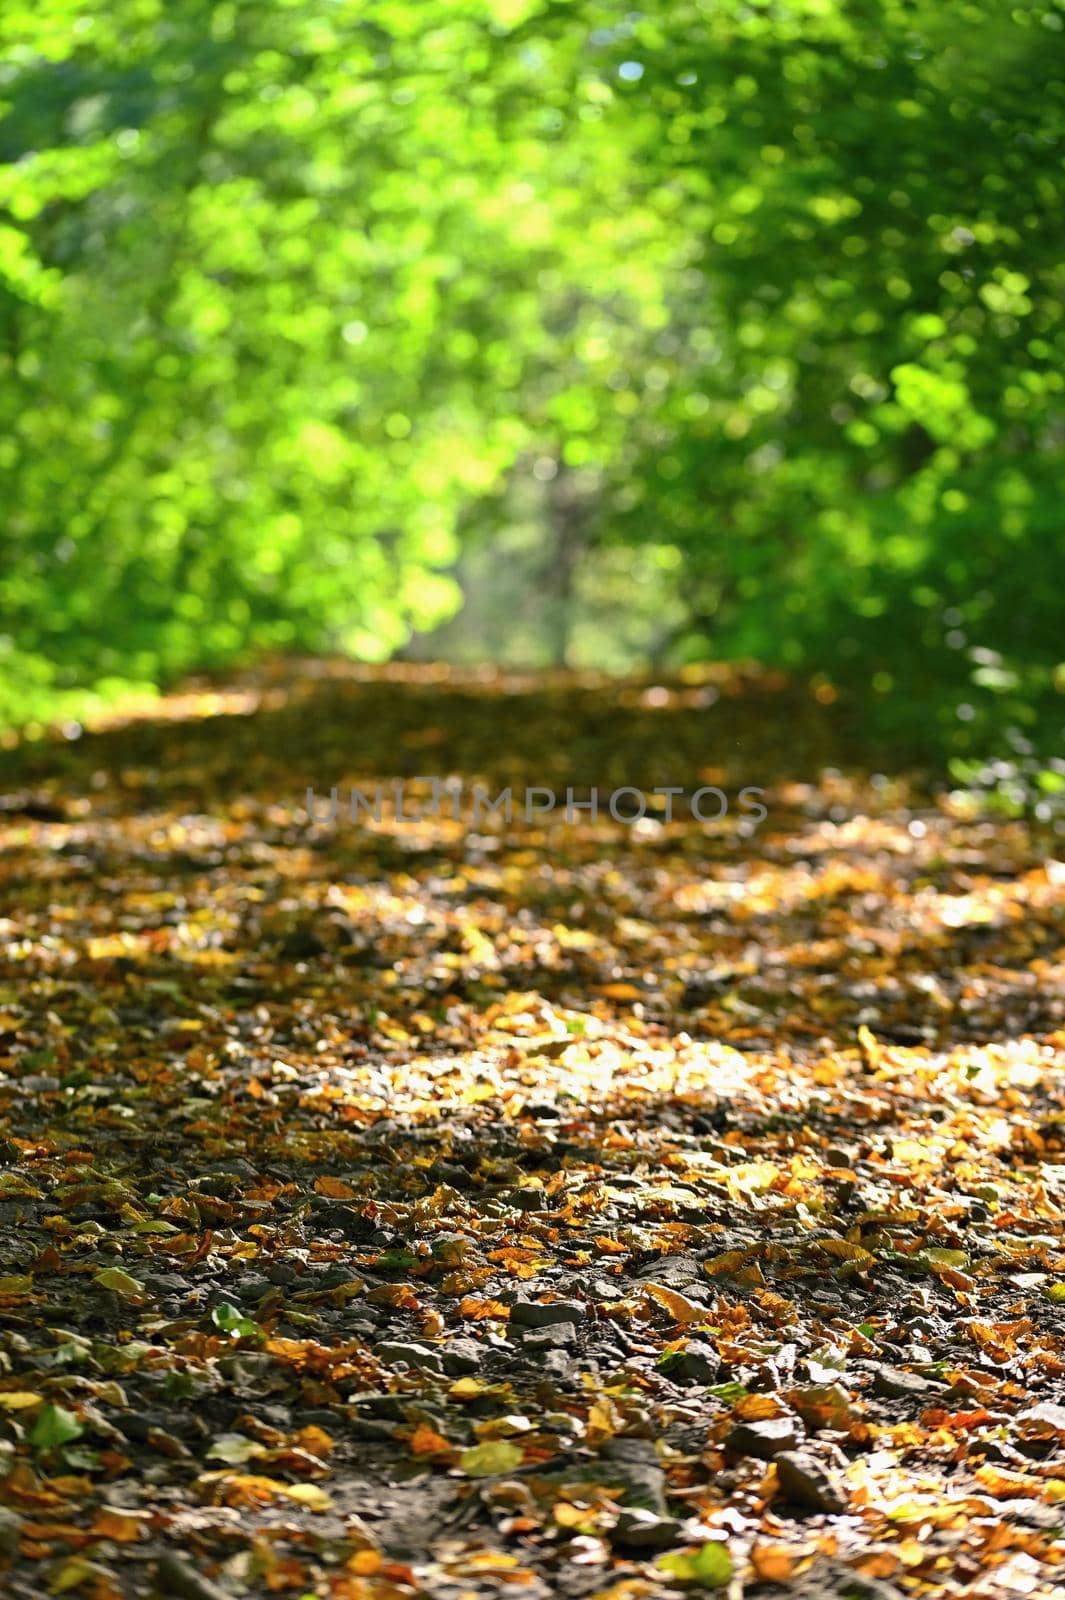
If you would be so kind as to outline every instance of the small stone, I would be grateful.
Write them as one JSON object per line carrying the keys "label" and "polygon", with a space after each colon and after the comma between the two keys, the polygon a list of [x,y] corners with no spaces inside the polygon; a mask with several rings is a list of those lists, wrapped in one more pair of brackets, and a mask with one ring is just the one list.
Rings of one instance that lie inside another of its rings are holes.
{"label": "small stone", "polygon": [[444,1184],[459,1190],[470,1187],[470,1175],[466,1169],[437,1157],[427,1170],[426,1175],[434,1184]]}
{"label": "small stone", "polygon": [[717,1381],[721,1370],[721,1361],[712,1345],[705,1341],[691,1340],[684,1350],[673,1352],[662,1361],[660,1368],[663,1375],[678,1383],[711,1385]]}
{"label": "small stone", "polygon": [[340,1265],[335,1265],[328,1268],[320,1277],[316,1286],[322,1289],[337,1289],[359,1281],[356,1274],[350,1269]]}
{"label": "small stone", "polygon": [[181,1557],[171,1552],[165,1552],[160,1556],[157,1566],[157,1584],[164,1594],[175,1596],[179,1600],[227,1600],[227,1592],[199,1573]]}
{"label": "small stone", "polygon": [[17,1553],[20,1534],[23,1519],[16,1512],[5,1507],[0,1507],[0,1555],[12,1557]]}
{"label": "small stone", "polygon": [[382,1361],[390,1365],[403,1361],[409,1366],[436,1372],[443,1372],[444,1366],[440,1353],[434,1349],[414,1342],[392,1341],[383,1341],[374,1346],[374,1354]]}
{"label": "small stone", "polygon": [[1014,1438],[1015,1448],[1030,1458],[1040,1460],[1058,1448],[1061,1434],[1065,1433],[1065,1407],[1051,1402],[1040,1402],[1017,1414],[1015,1419],[1020,1431]]}
{"label": "small stone", "polygon": [[623,1491],[622,1497],[628,1506],[648,1510],[659,1516],[665,1516],[665,1477],[653,1441],[637,1437],[621,1436],[605,1442],[601,1450],[596,1480]]}
{"label": "small stone", "polygon": [[222,1356],[218,1363],[219,1370],[237,1396],[263,1395],[283,1387],[284,1381],[279,1373],[274,1358],[265,1351],[241,1350]]}
{"label": "small stone", "polygon": [[800,1593],[805,1597],[816,1597],[820,1600],[860,1600],[903,1600],[904,1592],[893,1582],[885,1582],[858,1572],[844,1561],[820,1556],[803,1574]]}
{"label": "small stone", "polygon": [[1029,1498],[1011,1500],[1009,1504],[1010,1519],[1037,1528],[1049,1531],[1060,1528],[1061,1520],[1060,1507]]}
{"label": "small stone", "polygon": [[778,1417],[747,1423],[737,1423],[725,1438],[726,1449],[733,1454],[770,1461],[781,1452],[794,1450],[800,1444],[802,1436],[798,1421],[792,1417]]}
{"label": "small stone", "polygon": [[389,1423],[355,1415],[347,1422],[347,1431],[356,1439],[375,1442],[392,1442],[396,1436],[396,1429]]}
{"label": "small stone", "polygon": [[1044,1400],[1017,1414],[1017,1421],[1040,1426],[1038,1431],[1052,1431],[1058,1433],[1065,1433],[1065,1406]]}
{"label": "small stone", "polygon": [[521,1344],[522,1352],[531,1353],[542,1352],[557,1348],[564,1348],[573,1342],[577,1333],[576,1325],[572,1323],[559,1323],[542,1328],[527,1330]]}
{"label": "small stone", "polygon": [[159,1273],[144,1269],[141,1274],[142,1280],[154,1293],[165,1295],[176,1295],[184,1297],[189,1292],[191,1287],[186,1279],[178,1274],[165,1272]]}
{"label": "small stone", "polygon": [[237,1297],[243,1303],[251,1303],[259,1301],[270,1292],[271,1285],[267,1278],[260,1274],[253,1273],[245,1275],[237,1287]]}
{"label": "small stone", "polygon": [[304,927],[292,930],[281,943],[280,954],[285,960],[308,960],[325,953],[327,949],[326,945],[313,929]]}
{"label": "small stone", "polygon": [[533,1328],[543,1328],[562,1323],[579,1323],[585,1319],[585,1308],[576,1302],[558,1301],[547,1304],[525,1300],[517,1300],[511,1308],[510,1321],[519,1326]]}
{"label": "small stone", "polygon": [[203,1170],[204,1175],[224,1174],[238,1183],[254,1182],[258,1181],[259,1175],[257,1168],[243,1157],[228,1157],[220,1161],[206,1165]]}
{"label": "small stone", "polygon": [[314,1195],[311,1200],[314,1233],[339,1231],[346,1240],[361,1243],[371,1243],[377,1229],[352,1206],[337,1203]]}
{"label": "small stone", "polygon": [[444,1371],[452,1375],[465,1375],[477,1371],[481,1365],[482,1355],[481,1347],[471,1338],[459,1337],[450,1342],[440,1350]]}
{"label": "small stone", "polygon": [[657,1257],[639,1269],[635,1275],[641,1279],[650,1279],[667,1287],[687,1291],[689,1286],[697,1286],[708,1291],[699,1257],[690,1252],[671,1256]]}
{"label": "small stone", "polygon": [[398,1422],[403,1420],[407,1414],[408,1402],[398,1395],[379,1393],[361,1393],[353,1401],[354,1413],[349,1411],[349,1418],[352,1414],[359,1415],[364,1413],[372,1418]]}
{"label": "small stone", "polygon": [[220,1172],[213,1175],[201,1177],[196,1183],[196,1192],[212,1197],[224,1199],[239,1196],[242,1188],[241,1180],[234,1173]]}
{"label": "small stone", "polygon": [[881,1397],[901,1399],[909,1398],[922,1399],[941,1391],[942,1386],[916,1373],[899,1368],[882,1365],[875,1370],[873,1385],[873,1393]]}
{"label": "small stone", "polygon": [[637,1507],[622,1510],[609,1536],[613,1544],[633,1549],[666,1549],[678,1542],[681,1536],[681,1525],[678,1520],[667,1516],[661,1516],[652,1511]]}
{"label": "small stone", "polygon": [[804,1452],[784,1450],[775,1455],[774,1461],[781,1490],[785,1498],[793,1503],[810,1509],[834,1513],[843,1512],[846,1503],[838,1482],[816,1458]]}

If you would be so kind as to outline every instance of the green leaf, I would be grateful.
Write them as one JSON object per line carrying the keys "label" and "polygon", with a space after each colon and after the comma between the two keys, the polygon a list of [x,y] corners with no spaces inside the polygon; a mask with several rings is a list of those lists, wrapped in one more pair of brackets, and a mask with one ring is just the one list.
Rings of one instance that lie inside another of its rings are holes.
{"label": "green leaf", "polygon": [[81,1437],[85,1430],[76,1415],[59,1406],[48,1404],[42,1409],[28,1440],[34,1448],[42,1450],[52,1449]]}
{"label": "green leaf", "polygon": [[720,1541],[707,1541],[695,1552],[672,1553],[660,1558],[657,1564],[658,1568],[684,1583],[709,1589],[721,1588],[727,1585],[732,1577],[733,1565],[727,1546]]}
{"label": "green leaf", "polygon": [[186,1399],[195,1395],[198,1386],[195,1379],[191,1373],[172,1370],[166,1374],[163,1389],[164,1396],[168,1399]]}
{"label": "green leaf", "polygon": [[964,1251],[939,1247],[930,1247],[924,1252],[930,1261],[934,1263],[960,1269],[968,1267],[970,1263],[968,1254]]}
{"label": "green leaf", "polygon": [[731,1404],[746,1397],[750,1391],[742,1382],[730,1381],[710,1386],[708,1392],[712,1395]]}
{"label": "green leaf", "polygon": [[230,1304],[221,1304],[212,1310],[211,1319],[215,1326],[222,1332],[236,1338],[260,1338],[265,1335],[261,1325],[246,1316]]}
{"label": "green leaf", "polygon": [[476,1478],[492,1476],[514,1470],[523,1460],[523,1451],[518,1445],[502,1440],[491,1440],[464,1451],[459,1458],[459,1464],[468,1476]]}
{"label": "green leaf", "polygon": [[34,1070],[41,1068],[55,1065],[57,1059],[56,1052],[51,1049],[43,1049],[28,1053],[21,1057],[21,1064]]}
{"label": "green leaf", "polygon": [[392,1270],[406,1270],[418,1264],[418,1259],[412,1252],[400,1249],[391,1249],[379,1253],[375,1262],[377,1266]]}

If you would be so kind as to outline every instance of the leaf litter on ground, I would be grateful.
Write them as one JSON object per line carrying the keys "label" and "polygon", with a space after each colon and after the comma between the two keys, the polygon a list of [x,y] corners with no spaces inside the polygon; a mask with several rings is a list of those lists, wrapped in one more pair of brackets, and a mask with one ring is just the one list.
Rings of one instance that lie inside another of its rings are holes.
{"label": "leaf litter on ground", "polygon": [[[154,716],[14,752],[20,785],[49,802],[0,826],[4,887],[0,984],[0,1560],[12,1595],[281,1594],[328,1597],[768,1594],[1050,1596],[1065,1577],[1065,1237],[1065,968],[1061,842],[1016,823],[988,822],[908,775],[866,776],[813,696],[755,669],[714,668],[656,687],[327,666],[163,701]],[[423,772],[430,755],[438,770],[489,784],[763,784],[770,816],[758,829],[649,815],[637,828],[594,819],[309,826],[302,792]]]}

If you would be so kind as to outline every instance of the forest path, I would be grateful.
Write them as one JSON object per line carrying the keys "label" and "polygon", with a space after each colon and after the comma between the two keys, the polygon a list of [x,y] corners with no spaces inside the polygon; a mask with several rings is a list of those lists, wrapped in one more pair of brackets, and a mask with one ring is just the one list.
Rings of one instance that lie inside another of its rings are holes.
{"label": "forest path", "polygon": [[[149,717],[13,752],[0,829],[0,1322],[0,1556],[11,1595],[392,1597],[725,1594],[1050,1596],[1060,1575],[1065,1509],[1065,958],[1065,866],[1022,824],[977,820],[895,775],[844,775],[848,733],[818,701],[759,671],[720,668],[659,684],[310,668],[165,700]],[[381,822],[307,822],[304,793],[372,796],[382,783]],[[613,791],[683,790],[636,825],[610,818]],[[455,817],[399,818],[427,805],[431,777],[458,782]],[[475,784],[514,794],[513,819],[474,814]],[[726,797],[720,823],[693,821],[689,796],[714,786]],[[565,790],[593,787],[602,814],[565,816]],[[559,805],[526,821],[524,794],[553,789]]]}

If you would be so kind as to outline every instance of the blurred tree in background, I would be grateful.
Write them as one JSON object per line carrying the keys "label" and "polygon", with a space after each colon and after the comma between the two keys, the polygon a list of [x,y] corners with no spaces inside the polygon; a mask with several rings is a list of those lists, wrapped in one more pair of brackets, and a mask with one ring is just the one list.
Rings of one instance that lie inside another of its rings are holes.
{"label": "blurred tree in background", "polygon": [[1060,500],[1063,449],[1065,10],[1050,0],[649,0],[632,11],[598,0],[111,0],[44,0],[8,8],[0,24],[0,458],[5,506],[0,583],[0,712],[12,721],[49,713],[77,689],[151,683],[273,649],[343,650],[380,659],[420,634],[419,650],[623,666],[745,654],[856,687],[888,730],[921,725],[956,749],[1008,732],[1022,751],[1065,692],[1057,587],[1065,575]]}

